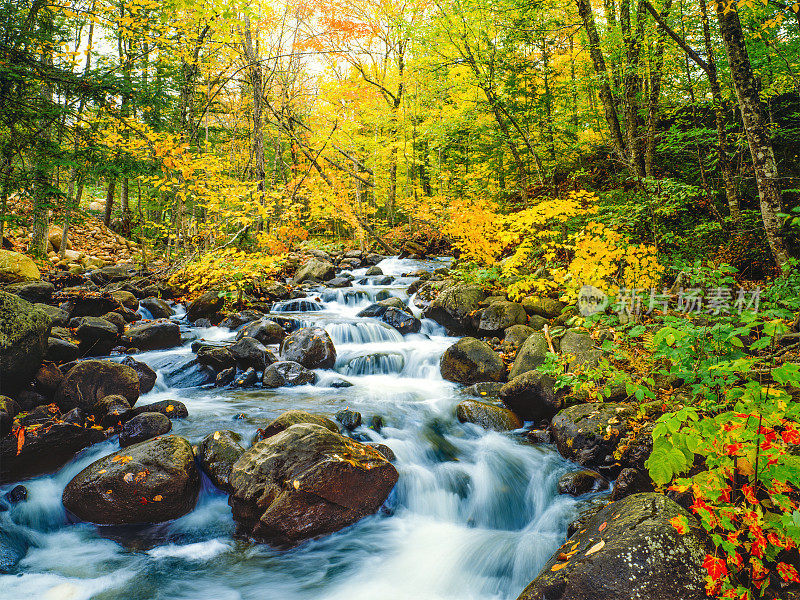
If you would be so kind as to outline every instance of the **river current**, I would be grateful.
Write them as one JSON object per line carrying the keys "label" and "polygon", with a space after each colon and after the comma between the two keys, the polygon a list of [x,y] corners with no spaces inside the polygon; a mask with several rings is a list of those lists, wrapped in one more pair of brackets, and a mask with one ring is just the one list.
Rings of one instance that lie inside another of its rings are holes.
{"label": "river current", "polygon": [[[352,271],[359,283],[347,288],[311,292],[307,303],[274,307],[281,315],[326,328],[337,347],[338,359],[333,371],[319,371],[317,384],[271,390],[217,388],[202,384],[206,375],[193,365],[190,344],[170,350],[144,353],[134,357],[158,371],[157,385],[138,404],[176,398],[188,407],[189,418],[173,421],[173,432],[196,443],[214,430],[229,429],[240,433],[246,448],[255,431],[286,410],[299,409],[331,417],[344,407],[361,412],[365,422],[354,435],[388,445],[395,453],[399,480],[382,511],[336,533],[284,552],[233,538],[235,527],[225,495],[205,479],[195,511],[175,521],[143,527],[99,527],[70,520],[59,501],[65,485],[86,465],[119,449],[116,437],[86,449],[57,473],[25,481],[29,499],[0,514],[0,526],[31,545],[13,574],[0,576],[0,597],[6,600],[514,600],[564,540],[567,527],[591,496],[576,498],[556,494],[558,478],[574,467],[551,447],[527,444],[521,435],[493,433],[455,419],[455,406],[465,398],[458,386],[440,378],[438,363],[443,351],[455,341],[434,321],[424,320],[420,334],[403,335],[376,320],[354,316],[373,301],[388,294],[409,301],[407,286],[415,279],[401,274],[441,267],[443,262],[386,259],[377,266],[396,279],[389,285],[377,285],[360,270]],[[234,339],[235,333],[223,328],[189,329],[180,310],[176,317],[196,337],[219,342]],[[328,386],[337,377],[354,384],[342,390]],[[369,427],[374,415],[383,418],[380,433]],[[14,486],[0,486],[0,495]]]}

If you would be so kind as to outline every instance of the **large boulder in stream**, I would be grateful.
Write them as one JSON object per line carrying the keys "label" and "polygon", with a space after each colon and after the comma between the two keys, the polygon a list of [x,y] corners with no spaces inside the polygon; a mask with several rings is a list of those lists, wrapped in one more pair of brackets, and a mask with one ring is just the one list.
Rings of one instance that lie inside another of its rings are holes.
{"label": "large boulder in stream", "polygon": [[120,447],[124,448],[136,444],[170,432],[172,428],[172,421],[166,416],[158,412],[146,412],[137,415],[125,422],[122,427],[119,438]]}
{"label": "large boulder in stream", "polygon": [[189,305],[187,309],[186,316],[188,321],[193,322],[201,318],[207,318],[214,315],[223,308],[225,300],[217,291],[210,291],[203,294]]}
{"label": "large boulder in stream", "polygon": [[506,408],[486,403],[471,400],[467,400],[459,403],[456,411],[458,420],[463,423],[467,422],[475,424],[486,429],[497,431],[510,431],[520,428],[523,424],[519,417],[513,412]]}
{"label": "large boulder in stream", "polygon": [[584,466],[599,467],[607,466],[613,462],[612,454],[621,437],[628,429],[628,419],[636,413],[636,406],[628,404],[594,402],[572,406],[560,411],[552,420],[551,427],[554,441],[560,453],[566,458]]}
{"label": "large boulder in stream", "polygon": [[302,366],[299,363],[291,361],[278,361],[266,368],[263,374],[262,383],[265,388],[277,388],[287,386],[296,386],[309,384],[313,384],[317,381],[317,376],[315,372]]}
{"label": "large boulder in stream", "polygon": [[198,444],[198,458],[201,468],[209,477],[216,487],[229,493],[233,490],[230,485],[230,474],[233,466],[246,450],[240,445],[241,439],[239,435],[229,430],[220,430],[208,435]]}
{"label": "large boulder in stream", "polygon": [[294,285],[310,280],[321,281],[327,281],[333,279],[335,275],[335,266],[330,262],[326,260],[317,258],[311,258],[299,268],[293,280]]}
{"label": "large boulder in stream", "polygon": [[454,333],[461,334],[473,331],[470,315],[479,308],[481,302],[485,299],[486,295],[480,286],[466,283],[457,283],[442,289],[424,313],[424,317],[432,319]]}
{"label": "large boulder in stream", "polygon": [[165,320],[143,322],[132,326],[125,332],[125,340],[128,345],[143,350],[155,350],[172,348],[181,344],[181,337],[180,326],[176,323]]}
{"label": "large boulder in stream", "polygon": [[257,371],[264,371],[268,366],[277,361],[277,358],[260,342],[254,338],[248,337],[244,337],[228,348],[228,350],[236,362],[237,366],[244,371],[251,368]]}
{"label": "large boulder in stream", "polygon": [[303,328],[286,337],[281,344],[280,353],[281,359],[285,361],[294,361],[309,369],[319,368],[330,369],[335,365],[337,355],[335,347],[329,335],[323,328],[317,327]]}
{"label": "large boulder in stream", "polygon": [[244,453],[233,466],[230,477],[232,492],[229,502],[240,532],[278,547],[290,547],[304,540],[335,532],[377,511],[389,495],[398,478],[398,473],[392,464],[377,450],[315,424],[299,424],[256,444]]}
{"label": "large boulder in stream", "polygon": [[62,496],[62,503],[66,509],[80,519],[98,524],[113,525],[136,523],[157,523],[177,518],[194,509],[200,488],[200,477],[190,443],[182,437],[171,435],[153,439],[124,449],[96,461],[80,472],[67,484]]}
{"label": "large boulder in stream", "polygon": [[409,314],[405,311],[395,307],[388,307],[384,312],[381,318],[386,323],[402,334],[418,333],[421,328],[421,321],[412,315]]}
{"label": "large boulder in stream", "polygon": [[121,360],[121,364],[131,367],[136,372],[139,379],[140,389],[140,394],[145,394],[149,392],[154,388],[157,378],[157,373],[145,363],[137,361],[129,356]]}
{"label": "large boulder in stream", "polygon": [[257,430],[253,443],[269,438],[280,433],[294,425],[301,424],[314,424],[325,428],[335,433],[339,433],[339,428],[335,422],[330,419],[301,410],[290,410],[282,414],[271,422],[266,427]]}
{"label": "large boulder in stream", "polygon": [[465,337],[448,348],[443,354],[440,360],[440,370],[443,378],[457,383],[470,384],[486,381],[504,381],[506,376],[506,368],[501,358],[487,343],[471,337]]}
{"label": "large boulder in stream", "polygon": [[30,303],[14,295],[0,291],[0,393],[6,394],[15,392],[28,382],[37,371],[48,348],[48,338],[52,320],[42,311],[37,309]]}
{"label": "large boulder in stream", "polygon": [[563,395],[555,389],[555,380],[551,377],[537,371],[529,371],[512,379],[501,388],[499,398],[509,408],[526,421],[544,418],[549,419],[561,409]]}
{"label": "large boulder in stream", "polygon": [[[695,518],[675,502],[660,494],[641,493],[610,504],[598,512],[551,557],[538,577],[523,591],[517,600],[676,600],[701,600],[707,598],[705,590],[705,571],[702,564],[707,551],[701,529]],[[681,535],[669,522],[676,517],[684,517],[689,524],[689,530]]]}
{"label": "large boulder in stream", "polygon": [[516,356],[515,360],[509,374],[509,379],[512,380],[522,374],[535,369],[544,363],[549,350],[549,347],[545,336],[542,332],[536,331],[526,337]]}
{"label": "large boulder in stream", "polygon": [[135,370],[129,366],[109,361],[93,360],[86,360],[79,363],[70,369],[63,380],[56,395],[56,401],[63,413],[77,407],[87,412],[91,412],[96,402],[107,396],[118,395],[124,397],[132,407],[140,396],[140,389],[139,376]]}
{"label": "large boulder in stream", "polygon": [[266,345],[279,344],[286,336],[285,330],[277,323],[271,320],[261,320],[248,324],[237,333],[237,340],[246,337],[251,337]]}
{"label": "large boulder in stream", "polygon": [[84,427],[71,423],[49,423],[25,428],[22,445],[18,447],[19,437],[10,436],[0,439],[0,484],[55,471],[60,468],[75,456],[82,449],[105,439],[104,433],[98,429]]}

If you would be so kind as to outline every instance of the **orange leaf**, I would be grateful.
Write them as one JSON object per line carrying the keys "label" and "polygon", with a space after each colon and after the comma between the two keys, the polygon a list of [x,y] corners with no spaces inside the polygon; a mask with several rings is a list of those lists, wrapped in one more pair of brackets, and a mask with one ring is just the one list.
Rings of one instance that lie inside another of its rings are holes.
{"label": "orange leaf", "polygon": [[25,427],[19,427],[16,433],[17,441],[17,450],[16,454],[19,455],[24,444],[25,440]]}

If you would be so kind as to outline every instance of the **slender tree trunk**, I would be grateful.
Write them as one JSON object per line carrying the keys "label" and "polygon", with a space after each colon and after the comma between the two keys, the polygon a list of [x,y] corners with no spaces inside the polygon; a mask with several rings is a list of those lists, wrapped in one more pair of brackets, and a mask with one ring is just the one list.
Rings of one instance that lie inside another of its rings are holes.
{"label": "slender tree trunk", "polygon": [[738,11],[734,8],[729,11],[726,2],[718,0],[716,7],[719,24],[741,113],[752,158],[759,195],[761,212],[768,242],[777,265],[781,268],[788,263],[789,256],[785,242],[780,233],[781,225],[778,215],[782,210],[782,196],[779,184],[779,174],[772,144],[761,109],[759,96],[744,38]]}
{"label": "slender tree trunk", "polygon": [[249,17],[245,17],[244,46],[245,56],[250,65],[249,71],[253,103],[253,128],[251,146],[251,177],[257,182],[259,197],[259,202],[263,204],[264,198],[266,170],[264,156],[263,107],[263,79],[258,46],[258,40],[253,41],[252,28]]}
{"label": "slender tree trunk", "polygon": [[7,217],[7,202],[11,187],[11,177],[13,170],[13,166],[11,160],[11,155],[9,151],[5,156],[3,162],[3,183],[2,190],[0,193],[0,250],[3,246],[3,244],[5,229],[5,225]]}
{"label": "slender tree trunk", "polygon": [[590,54],[596,75],[599,81],[599,94],[603,107],[607,124],[610,130],[612,147],[618,158],[626,164],[630,163],[612,91],[607,68],[600,44],[600,39],[594,17],[590,0],[576,0],[578,11],[584,25],[589,43]]}
{"label": "slender tree trunk", "polygon": [[[648,105],[648,113],[647,136],[645,151],[645,173],[648,178],[654,177],[653,163],[654,164],[658,120],[660,115],[660,97],[664,63],[664,52],[666,32],[660,28],[655,43],[653,62],[651,66],[649,101]],[[665,0],[662,15],[667,18],[671,9],[672,0]]]}
{"label": "slender tree trunk", "polygon": [[639,112],[639,95],[641,91],[641,80],[639,73],[641,54],[641,45],[644,32],[644,6],[642,2],[638,3],[636,14],[637,18],[635,28],[631,20],[631,13],[630,0],[622,0],[620,7],[620,21],[625,47],[626,57],[625,72],[623,82],[627,145],[631,173],[636,177],[640,178],[645,176],[644,153],[642,148],[641,119]]}
{"label": "slender tree trunk", "polygon": [[112,176],[107,189],[106,201],[104,215],[104,223],[106,227],[110,227],[111,218],[116,191],[117,176]]}

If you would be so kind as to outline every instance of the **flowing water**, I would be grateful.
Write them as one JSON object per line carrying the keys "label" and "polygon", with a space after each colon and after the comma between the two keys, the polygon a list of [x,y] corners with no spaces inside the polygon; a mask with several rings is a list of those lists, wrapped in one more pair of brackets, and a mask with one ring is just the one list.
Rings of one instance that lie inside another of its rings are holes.
{"label": "flowing water", "polygon": [[[457,421],[454,408],[463,397],[456,386],[441,379],[438,366],[441,353],[454,342],[436,323],[424,319],[421,333],[404,336],[375,319],[356,318],[357,313],[376,299],[394,295],[408,302],[407,287],[413,279],[397,277],[391,285],[376,285],[358,269],[353,287],[312,293],[304,302],[283,303],[276,309],[298,327],[313,324],[326,328],[336,345],[339,358],[333,371],[320,371],[318,384],[277,390],[212,388],[205,384],[205,374],[193,364],[190,346],[136,356],[159,372],[156,388],[138,401],[142,404],[169,398],[185,402],[191,416],[174,422],[173,431],[195,443],[218,428],[239,431],[246,446],[256,429],[288,409],[301,409],[330,416],[345,407],[362,412],[365,423],[354,434],[387,444],[395,453],[400,478],[383,511],[337,533],[284,552],[232,538],[235,527],[225,496],[205,479],[196,510],[177,521],[144,527],[101,527],[69,521],[60,503],[61,492],[70,479],[89,463],[118,449],[116,437],[87,449],[57,473],[27,481],[29,499],[0,514],[0,527],[29,542],[30,550],[11,575],[0,576],[0,596],[5,599],[244,600],[514,600],[564,539],[567,526],[590,497],[576,499],[556,494],[558,477],[574,467],[550,447],[525,444],[520,436],[490,432]],[[379,265],[388,276],[440,267],[441,262],[386,259]],[[196,336],[212,341],[232,340],[236,333],[220,328],[190,329]],[[368,427],[373,416],[380,416],[385,424],[379,433]],[[354,385],[344,389],[330,387],[331,382],[344,378]]]}

